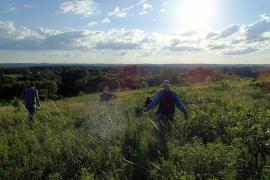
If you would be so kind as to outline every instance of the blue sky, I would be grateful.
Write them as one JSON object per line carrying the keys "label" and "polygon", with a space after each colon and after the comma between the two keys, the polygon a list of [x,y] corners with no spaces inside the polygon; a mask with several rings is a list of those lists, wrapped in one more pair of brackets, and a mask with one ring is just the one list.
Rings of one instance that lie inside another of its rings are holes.
{"label": "blue sky", "polygon": [[0,0],[0,63],[21,62],[39,63],[43,62],[52,63],[218,63],[233,63],[237,64],[254,63],[270,63],[270,0],[264,0],[109,0],[21,0]]}

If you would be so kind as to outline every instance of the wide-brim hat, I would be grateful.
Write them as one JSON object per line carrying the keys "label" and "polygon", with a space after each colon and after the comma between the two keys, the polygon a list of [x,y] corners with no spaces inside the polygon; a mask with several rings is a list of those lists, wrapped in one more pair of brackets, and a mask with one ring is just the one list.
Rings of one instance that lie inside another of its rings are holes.
{"label": "wide-brim hat", "polygon": [[161,87],[171,87],[171,85],[169,81],[170,80],[164,80],[162,84],[161,83]]}

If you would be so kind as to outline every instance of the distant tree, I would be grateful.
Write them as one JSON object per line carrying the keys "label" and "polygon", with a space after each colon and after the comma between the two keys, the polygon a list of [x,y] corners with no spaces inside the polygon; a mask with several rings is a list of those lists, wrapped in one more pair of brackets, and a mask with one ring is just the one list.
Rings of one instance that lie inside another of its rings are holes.
{"label": "distant tree", "polygon": [[180,71],[179,71],[176,69],[172,70],[174,69],[165,68],[167,69],[164,69],[161,71],[159,81],[162,82],[164,80],[168,80],[173,84],[179,84],[184,82],[183,79],[183,77],[181,77]]}
{"label": "distant tree", "polygon": [[53,99],[57,97],[58,96],[57,91],[58,93],[58,86],[57,82],[53,80],[52,81],[48,81],[48,80],[46,81],[40,81],[36,82],[36,86],[39,91],[40,98],[43,99]]}
{"label": "distant tree", "polygon": [[88,77],[88,72],[86,68],[67,68],[66,70],[65,68],[61,74],[62,79],[61,80],[61,84],[59,90],[60,93],[66,96],[73,96],[78,94],[78,93],[82,90],[78,88],[80,83],[76,81],[80,81],[83,79],[87,79]]}
{"label": "distant tree", "polygon": [[192,69],[189,73],[187,79],[188,77],[188,82],[194,83],[198,82],[202,82],[207,80],[212,77],[215,76],[216,72],[215,70],[209,68],[199,67],[198,68]]}
{"label": "distant tree", "polygon": [[119,80],[115,77],[113,77],[103,76],[103,80],[102,81],[99,85],[99,89],[102,90],[106,87],[107,87],[111,90],[119,89],[121,86]]}
{"label": "distant tree", "polygon": [[123,74],[121,75],[125,77],[130,76],[137,76],[138,74],[138,69],[136,65],[132,65],[128,66],[125,66],[123,69],[121,74]]}
{"label": "distant tree", "polygon": [[147,81],[147,84],[150,86],[156,86],[160,84],[160,77],[156,75],[157,76],[150,76]]}

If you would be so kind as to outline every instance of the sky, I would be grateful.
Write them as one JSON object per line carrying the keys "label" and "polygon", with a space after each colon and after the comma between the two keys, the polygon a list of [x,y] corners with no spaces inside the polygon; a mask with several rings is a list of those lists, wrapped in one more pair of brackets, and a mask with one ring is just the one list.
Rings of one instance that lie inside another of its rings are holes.
{"label": "sky", "polygon": [[0,0],[0,63],[101,63],[112,64],[116,63],[129,64],[140,64],[144,63],[157,64],[168,64],[172,63],[183,64],[203,63],[208,64],[270,64],[270,0],[45,0]]}

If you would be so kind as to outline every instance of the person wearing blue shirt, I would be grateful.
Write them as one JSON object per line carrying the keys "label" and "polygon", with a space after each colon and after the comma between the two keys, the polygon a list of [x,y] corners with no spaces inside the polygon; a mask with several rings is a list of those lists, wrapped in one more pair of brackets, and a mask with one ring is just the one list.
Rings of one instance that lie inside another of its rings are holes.
{"label": "person wearing blue shirt", "polygon": [[143,110],[143,112],[146,112],[152,108],[159,104],[159,107],[157,112],[156,113],[156,117],[158,121],[159,125],[157,136],[159,140],[158,146],[158,150],[157,151],[161,154],[165,155],[166,158],[168,154],[168,147],[167,143],[168,139],[167,138],[171,131],[173,126],[172,123],[174,119],[175,110],[175,106],[182,112],[183,112],[187,120],[188,117],[186,109],[184,105],[181,101],[177,94],[173,91],[170,89],[171,85],[169,81],[168,80],[164,80],[162,84],[163,90],[159,91],[151,103],[146,106]]}
{"label": "person wearing blue shirt", "polygon": [[35,114],[37,107],[40,107],[40,103],[39,98],[38,91],[39,90],[35,89],[35,85],[34,83],[30,83],[32,84],[27,88],[25,88],[21,96],[23,98],[24,104],[29,114],[29,122],[31,126],[33,123],[34,114]]}
{"label": "person wearing blue shirt", "polygon": [[173,91],[170,89],[171,85],[169,81],[168,80],[164,80],[161,86],[164,88],[164,89],[158,92],[158,93],[150,104],[147,105],[143,110],[143,112],[146,112],[154,107],[159,104],[159,107],[157,112],[156,113],[157,119],[163,124],[167,124],[167,123],[171,124],[172,120],[173,122],[175,111],[175,106],[182,112],[183,112],[186,118],[188,117],[186,109],[184,105],[181,101],[177,94]]}

